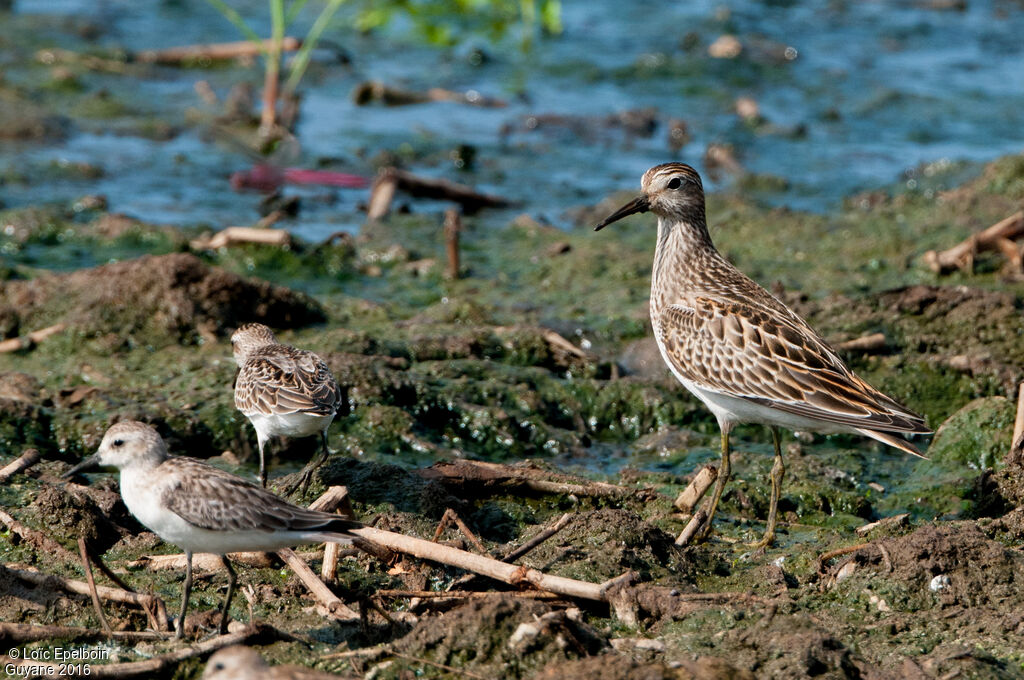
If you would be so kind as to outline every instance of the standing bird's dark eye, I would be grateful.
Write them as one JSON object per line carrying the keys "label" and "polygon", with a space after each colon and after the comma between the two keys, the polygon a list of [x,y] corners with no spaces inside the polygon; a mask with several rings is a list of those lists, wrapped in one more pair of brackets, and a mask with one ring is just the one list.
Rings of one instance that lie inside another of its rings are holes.
{"label": "standing bird's dark eye", "polygon": [[668,182],[667,187],[670,189],[677,189],[681,186],[682,182],[679,177],[674,177]]}
{"label": "standing bird's dark eye", "polygon": [[124,442],[122,439],[116,439],[112,442],[112,446],[116,447],[120,447],[123,446]]}

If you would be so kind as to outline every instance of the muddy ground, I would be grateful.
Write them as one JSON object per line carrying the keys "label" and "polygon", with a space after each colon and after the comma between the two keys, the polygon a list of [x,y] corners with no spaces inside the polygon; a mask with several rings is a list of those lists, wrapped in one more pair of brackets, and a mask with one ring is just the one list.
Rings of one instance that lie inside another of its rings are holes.
{"label": "muddy ground", "polygon": [[[497,223],[485,214],[465,221],[462,279],[445,279],[439,214],[426,210],[365,226],[358,237],[329,245],[255,246],[191,252],[189,230],[165,229],[106,212],[50,206],[0,212],[0,247],[7,256],[0,291],[0,337],[14,337],[61,322],[68,328],[33,347],[0,356],[0,463],[38,447],[44,461],[0,487],[0,502],[15,519],[57,541],[70,553],[47,551],[9,531],[0,538],[0,621],[97,628],[89,598],[26,583],[9,570],[29,567],[81,580],[75,540],[83,535],[130,584],[177,607],[181,573],[128,565],[146,555],[175,552],[134,523],[118,500],[116,480],[98,474],[90,487],[64,487],[55,477],[91,450],[113,419],[131,417],[154,423],[175,450],[251,476],[256,436],[232,406],[229,334],[239,322],[262,321],[282,330],[282,340],[321,353],[343,386],[347,401],[329,435],[334,454],[300,502],[310,502],[331,485],[347,485],[356,515],[379,526],[430,538],[445,509],[454,508],[494,556],[506,553],[567,512],[572,522],[520,561],[547,572],[597,582],[633,572],[610,606],[575,601],[526,599],[481,579],[459,586],[460,572],[407,559],[386,563],[362,554],[344,558],[332,586],[342,599],[367,613],[362,623],[339,623],[321,615],[292,572],[279,563],[238,568],[252,599],[236,598],[233,619],[259,618],[294,637],[260,645],[268,660],[369,677],[638,678],[816,677],[851,678],[1024,677],[1024,467],[1005,464],[1024,364],[1021,311],[1024,282],[1002,271],[998,256],[982,256],[971,273],[936,277],[920,262],[924,250],[947,247],[1012,212],[1024,201],[1024,156],[992,162],[975,180],[946,193],[882,191],[849,199],[847,207],[825,216],[766,209],[729,193],[708,199],[713,235],[733,262],[782,296],[833,341],[884,332],[884,347],[845,357],[866,379],[924,414],[939,433],[919,442],[931,459],[915,460],[861,439],[843,436],[790,438],[778,545],[759,555],[744,546],[760,535],[767,509],[770,438],[758,427],[737,430],[733,475],[711,542],[680,549],[673,541],[684,524],[671,502],[702,463],[716,460],[717,429],[711,417],[662,368],[651,340],[646,305],[653,240],[652,219],[637,217],[596,235],[587,227],[626,196],[577,210],[575,230],[558,230],[527,215]],[[464,457],[513,464],[529,458],[543,468],[621,484],[633,493],[611,498],[443,482],[428,466]],[[202,574],[192,597],[190,634],[202,638],[224,590],[223,573]],[[317,445],[311,439],[274,446],[271,476],[298,470]],[[493,593],[481,599],[432,600],[377,596],[379,590],[442,590],[454,585]],[[134,661],[174,647],[170,642],[110,643],[111,660]],[[144,630],[147,621],[140,609],[108,603],[105,614],[116,630]],[[175,678],[197,678],[202,662],[191,659],[169,673]],[[905,512],[909,516],[859,536],[856,527]],[[469,548],[463,536],[449,528],[441,539]],[[860,545],[859,550],[821,559],[829,551]]]}

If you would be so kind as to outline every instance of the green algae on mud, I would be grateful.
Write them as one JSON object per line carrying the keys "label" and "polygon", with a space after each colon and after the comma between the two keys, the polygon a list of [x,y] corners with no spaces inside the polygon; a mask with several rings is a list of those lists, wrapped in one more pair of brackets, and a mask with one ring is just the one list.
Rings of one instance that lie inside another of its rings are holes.
{"label": "green algae on mud", "polygon": [[[993,163],[980,177],[941,200],[902,193],[827,217],[773,210],[727,195],[709,197],[712,224],[722,249],[765,284],[781,279],[780,293],[827,337],[842,340],[881,330],[887,342],[880,354],[846,356],[859,373],[944,426],[928,463],[843,435],[789,444],[779,546],[764,555],[750,555],[740,542],[758,537],[767,504],[770,442],[760,427],[740,427],[735,435],[734,478],[723,499],[718,541],[681,550],[672,541],[683,524],[670,502],[699,464],[716,458],[713,419],[665,371],[626,371],[625,351],[650,334],[645,309],[654,232],[649,220],[632,219],[610,234],[557,230],[527,219],[466,218],[464,279],[443,278],[440,221],[435,215],[401,215],[366,229],[360,238],[324,250],[300,243],[288,250],[254,246],[183,256],[193,232],[179,232],[101,213],[79,214],[57,206],[4,212],[0,246],[10,261],[3,292],[48,289],[46,268],[73,269],[156,254],[189,261],[187,279],[231,281],[252,296],[276,295],[305,312],[282,316],[282,340],[321,353],[344,387],[347,402],[331,432],[331,446],[343,451],[321,469],[305,501],[329,484],[347,484],[358,516],[426,537],[449,506],[497,553],[521,542],[567,511],[575,522],[523,561],[556,574],[600,581],[633,569],[647,585],[681,593],[752,593],[775,604],[731,603],[662,615],[641,609],[637,623],[624,623],[607,609],[583,607],[579,621],[558,619],[513,665],[515,678],[542,673],[547,663],[578,663],[619,639],[653,636],[665,644],[657,663],[682,662],[707,653],[775,677],[822,671],[846,678],[873,666],[899,675],[899,655],[935,659],[938,666],[980,674],[997,667],[1011,677],[1024,661],[1012,642],[1021,572],[1015,553],[997,548],[1000,541],[1017,546],[1024,531],[1011,510],[1021,502],[996,459],[1011,410],[1003,399],[1022,376],[1020,309],[1024,287],[988,268],[939,280],[917,262],[923,249],[951,244],[1000,217],[1019,192],[1020,165],[1012,159]],[[0,453],[6,459],[30,444],[66,462],[84,455],[115,416],[155,422],[175,452],[203,456],[254,451],[254,435],[232,406],[233,369],[217,285],[190,288],[188,313],[171,313],[152,290],[129,310],[93,304],[77,329],[0,360]],[[277,565],[241,568],[241,580],[258,586],[255,613],[286,629],[312,631],[320,652],[383,643],[479,674],[509,663],[508,642],[520,625],[557,610],[548,604],[464,605],[457,616],[419,612],[400,622],[408,601],[387,602],[396,624],[376,621],[364,632],[330,625],[302,603],[302,588]],[[587,475],[658,488],[656,501],[587,499],[560,494],[465,496],[422,479],[408,468],[462,455],[499,462],[534,457]],[[67,548],[88,519],[102,503],[56,495],[37,479],[24,475],[0,493],[22,522],[44,531],[49,512],[68,516],[52,528]],[[455,570],[421,566],[394,569],[364,557],[344,561],[337,580],[344,593],[370,597],[380,588],[444,589],[459,578]],[[74,292],[56,285],[52,308],[0,304],[0,327],[8,337],[75,315]],[[877,546],[853,553],[850,564],[817,562],[822,551],[860,542],[851,531],[867,520],[910,511],[910,527],[892,536],[871,536]],[[74,601],[28,616],[34,622],[97,625],[87,601]],[[172,549],[144,535],[118,541],[108,556],[121,562]],[[175,601],[178,574],[136,568],[130,580]],[[298,440],[274,449],[286,468],[308,458],[315,442]],[[975,632],[965,637],[989,656],[941,658],[970,622]],[[0,541],[4,561],[40,564],[37,553],[5,536]],[[277,662],[309,662],[300,644],[277,642],[265,651]],[[220,574],[196,587],[196,611],[216,608]],[[233,276],[258,276],[306,293],[283,292]],[[397,677],[408,667],[430,677],[437,669],[396,664],[380,677]],[[140,612],[114,611],[124,626],[144,627]],[[570,653],[553,641],[570,633],[583,645]],[[460,634],[500,620],[489,638]],[[957,565],[996,559],[991,573]],[[951,590],[930,590],[931,578],[949,576]],[[1007,600],[968,598],[973,591],[1005,593]],[[580,226],[589,225],[601,208],[580,213]],[[568,353],[551,331],[581,349]],[[1001,483],[1000,504],[986,501]],[[345,661],[320,667],[351,671]],[[76,578],[72,564],[54,569]],[[4,614],[18,605],[0,598]]]}

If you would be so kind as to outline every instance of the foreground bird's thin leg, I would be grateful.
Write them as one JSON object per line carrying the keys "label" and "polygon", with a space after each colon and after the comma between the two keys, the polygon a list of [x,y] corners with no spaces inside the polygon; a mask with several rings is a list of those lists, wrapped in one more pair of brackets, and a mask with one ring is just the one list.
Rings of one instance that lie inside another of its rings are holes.
{"label": "foreground bird's thin leg", "polygon": [[178,640],[182,638],[184,629],[184,623],[193,582],[192,559],[192,550],[185,550],[186,564],[186,576],[183,588],[183,594],[181,607],[179,616],[175,626],[175,632],[174,639]]}
{"label": "foreground bird's thin leg", "polygon": [[729,428],[723,427],[721,430],[721,463],[715,488],[710,502],[707,519],[703,530],[700,535],[700,539],[706,539],[710,534],[712,530],[712,522],[726,483],[729,479],[731,473],[731,469],[729,445]]}
{"label": "foreground bird's thin leg", "polygon": [[318,459],[306,465],[302,471],[298,480],[283,491],[284,495],[289,495],[297,489],[301,487],[302,492],[305,492],[312,478],[313,472],[326,462],[330,453],[328,446],[328,440],[326,429],[321,432],[322,451]]}
{"label": "foreground bird's thin leg", "polygon": [[762,549],[770,546],[774,543],[777,518],[778,503],[781,495],[781,487],[784,475],[785,469],[781,451],[781,440],[779,428],[771,426],[775,454],[773,466],[770,474],[771,484],[771,497],[766,529],[762,539],[749,546],[756,549]]}
{"label": "foreground bird's thin leg", "polygon": [[228,627],[229,609],[234,592],[237,578],[236,573],[233,569],[230,562],[226,556],[221,556],[222,563],[228,574],[228,588],[222,611],[220,626],[220,634],[223,635],[228,632]]}

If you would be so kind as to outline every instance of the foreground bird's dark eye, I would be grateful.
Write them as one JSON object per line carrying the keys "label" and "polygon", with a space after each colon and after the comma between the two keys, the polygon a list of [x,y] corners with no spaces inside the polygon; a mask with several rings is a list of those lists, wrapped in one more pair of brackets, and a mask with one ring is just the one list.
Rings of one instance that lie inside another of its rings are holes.
{"label": "foreground bird's dark eye", "polygon": [[123,446],[124,442],[122,439],[116,439],[112,442],[112,446],[116,447],[120,447]]}
{"label": "foreground bird's dark eye", "polygon": [[681,186],[682,182],[679,177],[674,177],[668,182],[667,187],[670,189],[677,189]]}

